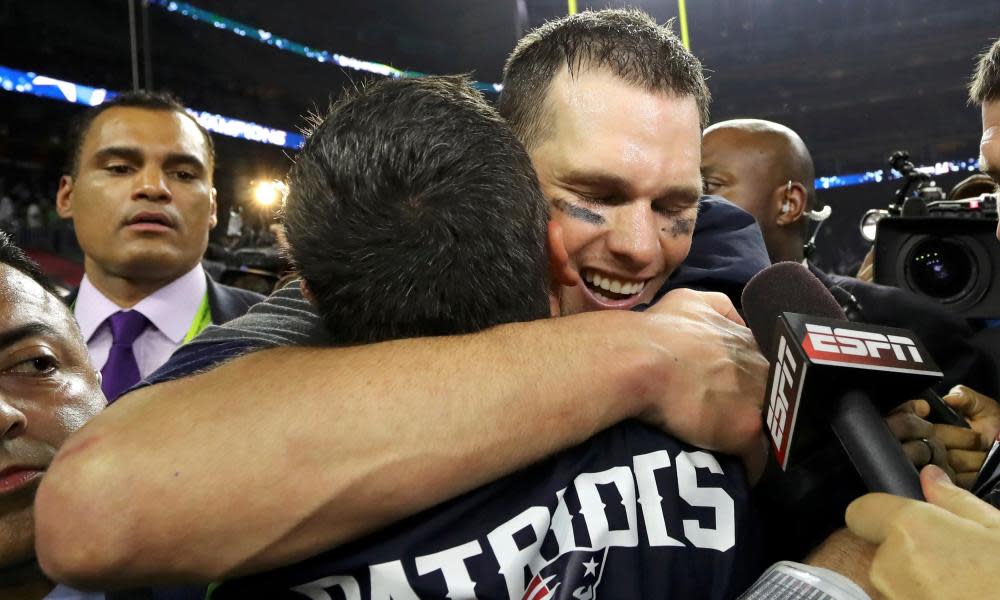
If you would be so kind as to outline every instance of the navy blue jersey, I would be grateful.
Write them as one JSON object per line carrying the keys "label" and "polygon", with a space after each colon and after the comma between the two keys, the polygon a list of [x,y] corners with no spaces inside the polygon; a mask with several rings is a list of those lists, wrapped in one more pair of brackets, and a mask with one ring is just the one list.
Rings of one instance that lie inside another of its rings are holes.
{"label": "navy blue jersey", "polygon": [[682,443],[638,422],[628,421],[606,430],[582,444],[350,544],[284,568],[222,584],[212,595],[213,599],[258,597],[363,600],[410,600],[420,598],[473,598],[518,600],[623,598],[734,599],[758,575],[757,552],[748,506],[748,486],[741,466],[735,459],[717,456]]}

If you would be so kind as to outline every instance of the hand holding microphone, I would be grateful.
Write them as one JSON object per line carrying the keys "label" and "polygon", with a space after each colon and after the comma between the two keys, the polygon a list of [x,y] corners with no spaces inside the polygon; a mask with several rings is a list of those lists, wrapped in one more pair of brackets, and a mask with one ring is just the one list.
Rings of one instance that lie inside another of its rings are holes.
{"label": "hand holding microphone", "polygon": [[923,468],[920,477],[926,503],[884,494],[869,494],[854,501],[847,509],[846,520],[849,529],[858,536],[879,546],[870,569],[870,582],[887,598],[904,600],[965,600],[973,598],[995,598],[999,595],[1000,568],[1000,511],[951,483],[944,472],[933,466]]}
{"label": "hand holding microphone", "polygon": [[968,421],[971,428],[979,434],[985,447],[990,446],[1000,433],[1000,404],[995,400],[963,385],[958,385],[952,388],[942,400]]}
{"label": "hand holding microphone", "polygon": [[[887,424],[902,444],[904,451],[917,468],[933,463],[943,469],[957,485],[966,489],[971,489],[1000,429],[1000,406],[992,399],[962,385],[953,387],[943,398],[938,397],[936,401],[953,415],[951,419],[939,408],[935,412],[927,399],[911,400],[895,410],[886,418]],[[933,419],[934,423],[929,423],[926,419]]]}
{"label": "hand holding microphone", "polygon": [[[926,401],[917,399],[906,402],[895,409],[885,418],[886,423],[893,434],[900,443],[905,454],[912,464],[918,469],[928,464],[934,464],[943,469],[951,479],[955,480],[956,474],[948,460],[948,447],[943,440],[936,435],[937,427],[926,420],[931,410]],[[978,445],[978,437],[972,430],[945,426],[950,428],[947,433],[947,438],[953,448],[958,445],[964,448],[970,445]]]}
{"label": "hand holding microphone", "polygon": [[773,362],[765,406],[765,425],[778,463],[785,469],[828,440],[831,428],[870,491],[887,492],[921,500],[922,496],[916,472],[881,416],[925,388],[942,376],[919,341],[908,331],[847,321],[839,303],[810,272],[798,263],[779,263],[757,274],[746,287],[742,299],[748,322],[761,349]]}

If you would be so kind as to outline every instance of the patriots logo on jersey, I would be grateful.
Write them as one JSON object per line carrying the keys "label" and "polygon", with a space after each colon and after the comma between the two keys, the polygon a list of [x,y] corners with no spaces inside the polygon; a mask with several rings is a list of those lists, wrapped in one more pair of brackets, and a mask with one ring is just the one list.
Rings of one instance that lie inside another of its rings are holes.
{"label": "patriots logo on jersey", "polygon": [[591,549],[577,549],[561,555],[546,564],[530,582],[521,600],[597,600],[596,590],[601,580],[608,548],[595,550]]}

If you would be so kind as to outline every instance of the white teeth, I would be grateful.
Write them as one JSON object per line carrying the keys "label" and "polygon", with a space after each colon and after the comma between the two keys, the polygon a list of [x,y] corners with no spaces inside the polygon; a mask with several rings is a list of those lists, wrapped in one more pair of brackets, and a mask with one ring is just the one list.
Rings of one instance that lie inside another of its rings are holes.
{"label": "white teeth", "polygon": [[[596,288],[606,290],[615,294],[634,295],[640,293],[645,287],[646,281],[634,282],[625,282],[604,277],[594,271],[586,270],[584,273],[584,279]],[[609,300],[600,294],[596,294],[603,300]]]}

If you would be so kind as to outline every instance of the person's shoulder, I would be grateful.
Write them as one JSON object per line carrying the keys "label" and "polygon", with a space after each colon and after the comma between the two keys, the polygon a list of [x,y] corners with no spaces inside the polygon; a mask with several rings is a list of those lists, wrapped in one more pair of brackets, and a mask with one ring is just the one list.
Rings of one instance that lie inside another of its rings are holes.
{"label": "person's shoulder", "polygon": [[223,323],[246,313],[252,306],[265,300],[266,297],[258,293],[222,284],[215,281],[210,277],[206,275],[208,297],[214,323]]}
{"label": "person's shoulder", "polygon": [[228,295],[238,298],[249,306],[265,300],[267,296],[256,292],[220,283],[214,283],[218,288],[219,294]]}
{"label": "person's shoulder", "polygon": [[701,225],[722,225],[733,228],[739,228],[751,226],[757,224],[752,215],[735,204],[720,196],[710,195],[700,197],[698,217]]}
{"label": "person's shoulder", "polygon": [[320,318],[308,300],[303,295],[297,281],[289,284],[252,306],[241,315],[222,324],[209,327],[194,341],[201,342],[227,342],[235,340],[254,340],[261,347],[292,346],[325,346],[331,343]]}

